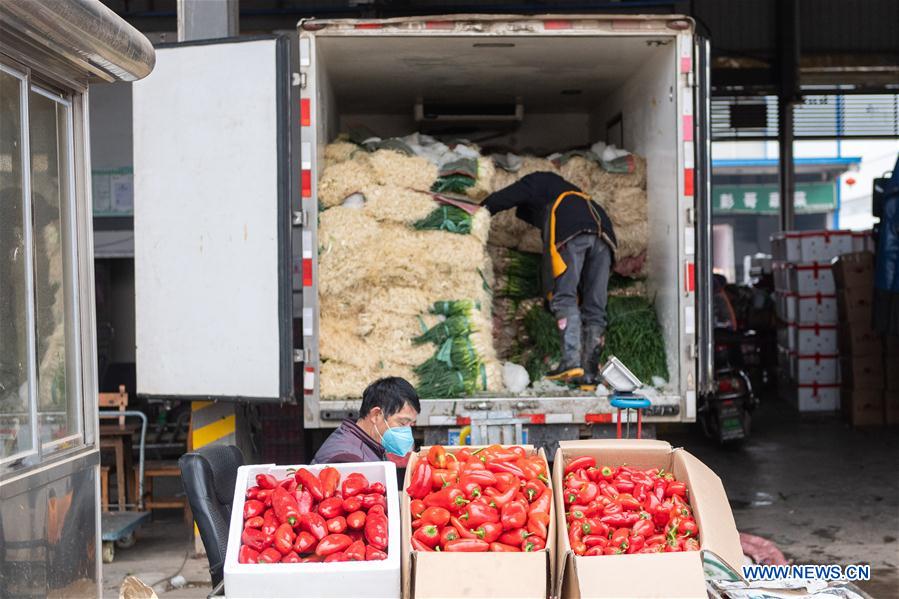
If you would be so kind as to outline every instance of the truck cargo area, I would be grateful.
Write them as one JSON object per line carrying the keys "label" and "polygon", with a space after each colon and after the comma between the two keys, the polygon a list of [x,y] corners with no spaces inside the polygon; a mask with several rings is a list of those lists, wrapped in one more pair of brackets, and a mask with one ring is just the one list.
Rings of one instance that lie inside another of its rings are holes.
{"label": "truck cargo area", "polygon": [[[681,141],[683,102],[680,46],[693,38],[661,27],[636,33],[588,30],[558,32],[528,29],[512,20],[502,35],[473,31],[447,35],[432,30],[419,34],[325,26],[314,31],[311,58],[315,81],[314,100],[315,156],[322,156],[324,146],[341,134],[361,127],[382,138],[405,136],[419,130],[445,139],[466,138],[486,150],[544,156],[604,141],[646,157],[649,228],[647,287],[656,307],[667,350],[669,380],[662,386],[658,403],[674,407],[677,420],[684,418],[687,389],[694,389],[695,363],[691,350],[693,294],[685,291],[684,257],[693,236],[684,234],[685,218],[681,195],[685,155]],[[430,414],[459,415],[451,400],[427,402]],[[351,402],[321,401],[321,411],[335,410],[334,415]],[[443,113],[479,117],[439,120]],[[320,176],[325,160],[315,159],[312,166]],[[555,410],[533,408],[537,411],[577,411],[561,404]],[[424,106],[424,119],[415,117],[416,105]],[[520,118],[512,118],[517,106]]]}

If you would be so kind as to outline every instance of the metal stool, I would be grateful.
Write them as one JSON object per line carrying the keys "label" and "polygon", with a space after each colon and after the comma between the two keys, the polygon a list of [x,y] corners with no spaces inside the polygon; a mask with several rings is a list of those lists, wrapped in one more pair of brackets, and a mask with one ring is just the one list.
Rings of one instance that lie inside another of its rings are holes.
{"label": "metal stool", "polygon": [[627,419],[626,438],[630,438],[629,434],[630,420],[630,411],[634,409],[637,413],[637,439],[642,438],[642,411],[650,407],[651,403],[648,398],[638,397],[630,395],[616,395],[611,399],[610,404],[618,410],[617,429],[617,438],[622,438],[621,415],[621,410],[626,410]]}

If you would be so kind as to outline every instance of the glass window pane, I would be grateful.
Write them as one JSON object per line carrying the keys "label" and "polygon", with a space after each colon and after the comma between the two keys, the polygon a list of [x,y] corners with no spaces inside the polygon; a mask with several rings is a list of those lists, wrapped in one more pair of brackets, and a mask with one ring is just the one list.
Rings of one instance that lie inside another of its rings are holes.
{"label": "glass window pane", "polygon": [[39,434],[42,443],[50,443],[79,433],[77,379],[73,362],[75,337],[71,320],[74,291],[71,279],[69,226],[70,220],[69,144],[68,107],[32,90],[29,99],[30,143],[32,177],[31,181],[33,221],[35,300],[37,344]]}
{"label": "glass window pane", "polygon": [[24,233],[24,200],[22,186],[22,150],[21,95],[23,82],[10,74],[0,71],[0,460],[33,449],[28,388],[28,341],[26,271]]}

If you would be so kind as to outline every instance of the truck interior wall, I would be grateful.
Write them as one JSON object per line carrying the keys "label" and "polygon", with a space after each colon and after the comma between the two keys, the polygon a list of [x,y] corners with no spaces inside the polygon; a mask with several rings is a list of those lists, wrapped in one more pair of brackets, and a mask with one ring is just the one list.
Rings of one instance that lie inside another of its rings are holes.
{"label": "truck interior wall", "polygon": [[678,167],[677,143],[679,104],[676,76],[676,41],[671,37],[670,44],[655,47],[652,56],[615,91],[609,95],[594,114],[591,123],[591,139],[606,139],[607,124],[620,115],[623,129],[624,148],[645,157],[647,161],[647,187],[649,236],[647,278],[648,286],[655,299],[655,306],[668,350],[669,387],[679,388],[680,359],[683,354],[681,329],[679,248],[682,242],[679,222]]}

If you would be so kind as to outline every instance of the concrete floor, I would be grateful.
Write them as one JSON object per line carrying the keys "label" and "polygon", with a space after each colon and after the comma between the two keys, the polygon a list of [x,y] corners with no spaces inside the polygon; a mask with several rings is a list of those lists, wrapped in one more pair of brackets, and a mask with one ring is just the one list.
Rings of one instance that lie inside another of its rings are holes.
{"label": "concrete floor", "polygon": [[[659,437],[688,449],[718,473],[724,481],[739,530],[774,541],[788,559],[797,564],[871,564],[873,581],[860,585],[874,597],[899,597],[899,474],[899,429],[854,431],[836,417],[800,417],[788,406],[774,400],[765,402],[754,419],[752,437],[741,449],[722,449],[704,439],[694,428],[661,431]],[[154,587],[161,598],[204,598],[210,589],[206,559],[187,558],[189,529],[175,514],[169,519],[159,519],[142,530],[134,548],[117,550],[115,562],[104,565],[104,596],[116,597],[123,578],[131,573],[148,584],[160,582]],[[187,588],[173,589],[167,583],[184,563],[181,573],[189,583]]]}

